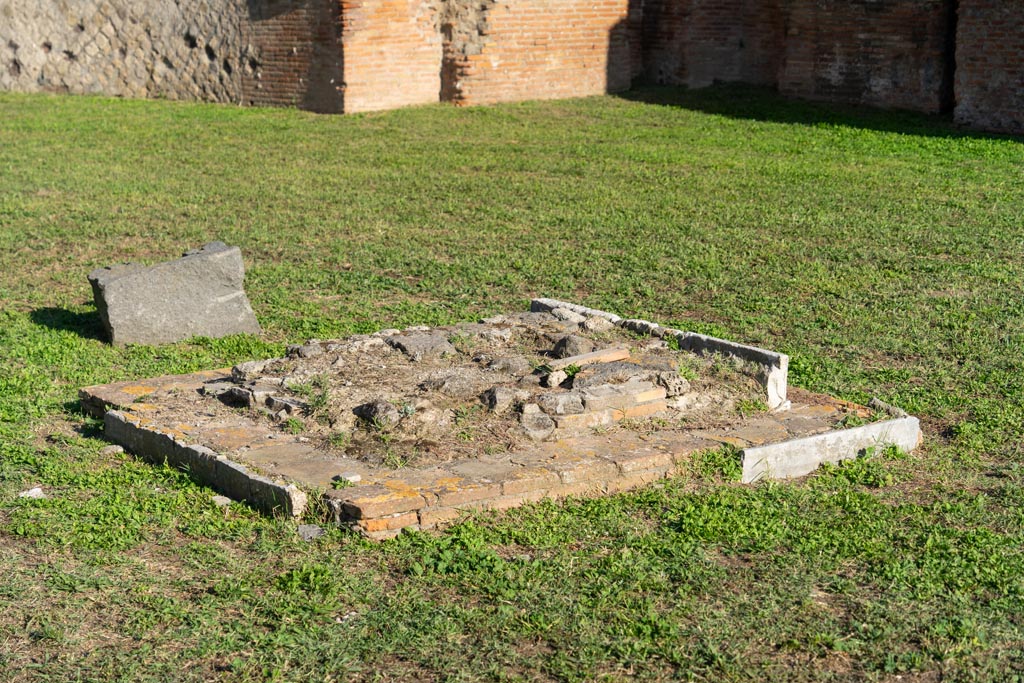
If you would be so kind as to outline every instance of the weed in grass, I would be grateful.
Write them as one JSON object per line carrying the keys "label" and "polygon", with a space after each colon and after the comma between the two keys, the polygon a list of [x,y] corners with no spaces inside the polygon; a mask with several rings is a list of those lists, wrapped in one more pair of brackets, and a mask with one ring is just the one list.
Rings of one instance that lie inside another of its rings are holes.
{"label": "weed in grass", "polygon": [[318,417],[326,410],[329,399],[329,378],[325,375],[316,375],[305,382],[288,384],[288,389],[302,398],[305,404],[305,410],[308,417]]}
{"label": "weed in grass", "polygon": [[742,455],[741,450],[727,443],[717,448],[700,450],[692,455],[689,466],[692,472],[701,478],[708,479],[720,478],[726,481],[739,481],[742,474]]}
{"label": "weed in grass", "polygon": [[901,459],[902,451],[896,446],[890,445],[877,455],[874,447],[870,447],[855,459],[844,461],[838,464],[825,463],[820,467],[825,476],[830,476],[836,480],[851,484],[875,488],[887,487],[893,485],[896,481],[895,475],[888,470],[883,460]]}
{"label": "weed in grass", "polygon": [[391,448],[386,448],[383,455],[382,462],[385,467],[392,469],[400,469],[406,467],[410,463],[413,456],[405,456]]}
{"label": "weed in grass", "polygon": [[344,450],[348,448],[351,442],[351,436],[348,432],[340,431],[335,431],[326,439],[331,447],[340,450]]}
{"label": "weed in grass", "polygon": [[743,417],[748,417],[756,414],[763,413],[768,411],[768,405],[764,399],[756,398],[758,399],[741,399],[737,401],[736,410]]}

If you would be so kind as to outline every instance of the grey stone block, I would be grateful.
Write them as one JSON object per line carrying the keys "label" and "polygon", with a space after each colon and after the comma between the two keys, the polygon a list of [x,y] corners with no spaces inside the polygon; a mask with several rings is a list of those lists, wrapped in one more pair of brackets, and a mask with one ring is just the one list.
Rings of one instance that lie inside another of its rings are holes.
{"label": "grey stone block", "polygon": [[918,418],[906,417],[811,436],[758,447],[747,448],[742,453],[743,468],[742,480],[745,484],[767,479],[785,479],[803,476],[814,471],[823,463],[835,463],[854,458],[868,448],[894,444],[907,451],[913,450],[920,444],[921,434]]}
{"label": "grey stone block", "polygon": [[160,344],[178,341],[196,336],[217,337],[240,333],[259,334],[261,330],[243,288],[244,270],[240,250],[220,242],[213,242],[176,260],[147,267],[139,264],[125,264],[95,270],[89,275],[98,311],[112,343]]}
{"label": "grey stone block", "polygon": [[530,312],[551,312],[558,308],[566,309],[587,317],[593,317],[605,319],[613,323],[617,323],[621,320],[620,316],[607,312],[589,308],[581,305],[548,298],[538,298],[531,300]]}

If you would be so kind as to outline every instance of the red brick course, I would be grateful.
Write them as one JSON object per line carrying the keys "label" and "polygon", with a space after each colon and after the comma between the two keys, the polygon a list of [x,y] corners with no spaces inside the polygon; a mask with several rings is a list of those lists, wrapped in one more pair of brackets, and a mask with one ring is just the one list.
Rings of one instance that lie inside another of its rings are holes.
{"label": "red brick course", "polygon": [[778,85],[780,92],[806,98],[932,112],[947,110],[951,100],[951,66],[948,53],[950,35],[953,28],[951,0],[787,0],[784,4],[786,33]]}
{"label": "red brick course", "polygon": [[958,14],[955,87],[956,94],[955,121],[977,128],[1021,134],[1024,130],[1024,0],[960,0]]}

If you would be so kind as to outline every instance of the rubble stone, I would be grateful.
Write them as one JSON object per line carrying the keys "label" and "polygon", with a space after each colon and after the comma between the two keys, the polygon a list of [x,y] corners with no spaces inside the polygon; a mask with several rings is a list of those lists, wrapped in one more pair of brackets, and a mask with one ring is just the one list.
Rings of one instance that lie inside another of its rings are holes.
{"label": "rubble stone", "polygon": [[401,351],[414,361],[420,361],[424,359],[458,353],[455,348],[443,333],[414,333],[386,337],[385,341],[391,346]]}
{"label": "rubble stone", "polygon": [[553,353],[556,358],[563,359],[570,357],[583,355],[592,352],[595,347],[594,343],[588,339],[575,335],[569,335],[560,339],[554,348]]}

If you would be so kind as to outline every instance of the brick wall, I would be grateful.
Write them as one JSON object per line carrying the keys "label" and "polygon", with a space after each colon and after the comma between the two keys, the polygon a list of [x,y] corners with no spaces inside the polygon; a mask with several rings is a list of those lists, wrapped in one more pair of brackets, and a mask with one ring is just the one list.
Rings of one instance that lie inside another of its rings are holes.
{"label": "brick wall", "polygon": [[718,81],[776,85],[783,48],[783,17],[778,0],[655,0],[644,5],[644,40],[645,76],[657,83],[703,87]]}
{"label": "brick wall", "polygon": [[958,122],[982,129],[1024,134],[1024,0],[960,0],[957,33],[956,74],[955,83],[956,97],[955,118]]}
{"label": "brick wall", "polygon": [[800,97],[938,112],[949,104],[951,67],[949,37],[953,27],[951,0],[654,0],[645,7],[645,55],[647,76],[655,82],[702,87],[719,80],[776,86],[785,93]]}
{"label": "brick wall", "polygon": [[949,38],[953,29],[953,0],[785,0],[785,47],[778,85],[781,92],[805,98],[935,112],[941,111],[951,103],[951,67]]}
{"label": "brick wall", "polygon": [[243,20],[243,31],[250,36],[255,49],[244,72],[242,98],[245,103],[259,105],[296,106],[321,112],[340,112],[345,110],[342,70],[343,57],[341,48],[340,9],[335,0],[248,0],[248,15]]}
{"label": "brick wall", "polygon": [[640,73],[656,82],[701,87],[720,80],[775,86],[785,94],[806,98],[935,112],[953,108],[958,122],[992,130],[1024,133],[1024,0],[78,0],[0,0],[0,90],[84,93],[301,107],[326,112],[375,110],[442,101],[469,104],[591,95],[626,89]]}
{"label": "brick wall", "polygon": [[437,23],[439,14],[436,4],[422,0],[341,0],[341,18],[343,30],[345,112],[387,109],[439,101],[442,43]]}
{"label": "brick wall", "polygon": [[493,102],[583,96],[627,89],[640,69],[640,27],[642,16],[638,4],[625,0],[504,0],[490,5],[482,22],[480,39],[463,51],[457,44],[448,53],[446,95],[456,103],[480,104]]}

